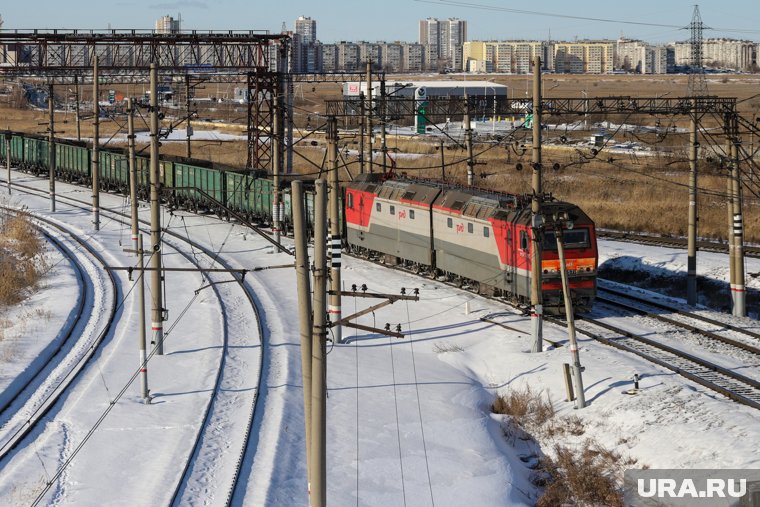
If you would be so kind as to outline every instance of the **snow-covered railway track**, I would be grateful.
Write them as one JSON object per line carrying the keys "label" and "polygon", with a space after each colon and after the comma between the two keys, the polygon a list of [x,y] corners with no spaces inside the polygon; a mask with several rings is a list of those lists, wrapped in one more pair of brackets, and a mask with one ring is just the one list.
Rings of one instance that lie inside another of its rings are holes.
{"label": "snow-covered railway track", "polygon": [[55,230],[73,246],[70,250],[77,252],[78,261],[87,273],[86,283],[90,285],[88,292],[86,319],[77,318],[71,331],[72,339],[63,344],[60,349],[27,383],[0,417],[0,462],[11,453],[42,420],[85,368],[112,329],[117,308],[118,288],[116,280],[105,268],[106,264],[101,255],[83,238],[54,221],[35,215],[29,215],[42,229]]}
{"label": "snow-covered railway track", "polygon": [[[598,320],[584,317],[576,322],[577,331],[605,344],[637,355],[645,359],[677,373],[705,387],[722,394],[739,403],[760,409],[760,382],[736,373],[728,369],[696,356]],[[593,328],[601,328],[612,333],[600,332]]]}
{"label": "snow-covered railway track", "polygon": [[[253,293],[241,277],[234,280],[237,304],[234,314],[225,316],[225,322],[234,326],[234,332],[228,332],[222,363],[215,384],[214,393],[194,443],[192,453],[172,496],[171,505],[189,505],[195,499],[202,498],[219,504],[230,505],[244,462],[243,458],[251,436],[252,422],[258,405],[265,351],[261,321]],[[229,264],[201,245],[187,238],[181,238],[225,268],[232,269]],[[230,282],[229,275],[210,274],[209,284]],[[229,283],[214,289],[232,293]],[[241,308],[251,311],[248,316],[242,315]],[[180,237],[168,230],[165,234]],[[250,364],[257,364],[257,369],[250,368]],[[235,459],[224,459],[232,454]]]}
{"label": "snow-covered railway track", "polygon": [[[728,330],[733,331],[751,338],[751,343],[755,342],[760,344],[760,333],[756,333],[727,321],[710,318],[692,311],[685,311],[670,305],[665,304],[649,299],[636,296],[630,293],[619,291],[609,287],[601,286],[599,288],[600,292],[606,292],[610,294],[647,305],[661,310],[665,310],[669,314],[680,315]],[[735,317],[727,316],[726,319],[730,319],[735,321]],[[600,280],[603,283],[610,283],[606,281]]]}
{"label": "snow-covered railway track", "polygon": [[[760,348],[737,338],[721,334],[729,331],[735,334],[743,335],[752,339],[753,333],[746,333],[739,328],[707,319],[707,323],[701,316],[680,311],[673,317],[664,315],[662,312],[664,304],[652,309],[653,303],[638,301],[631,302],[626,295],[617,295],[613,298],[598,296],[596,301],[622,309],[627,312],[656,320],[675,327],[683,329],[724,345],[728,350],[743,351],[753,355],[760,356]],[[702,328],[707,324],[714,326],[712,330]],[[720,327],[714,330],[715,325]]]}
{"label": "snow-covered railway track", "polygon": [[[42,370],[48,367],[56,356],[70,341],[75,339],[74,330],[78,328],[79,322],[83,315],[87,303],[91,301],[92,296],[85,279],[84,268],[72,251],[67,248],[55,235],[36,224],[37,230],[66,260],[73,270],[77,281],[78,291],[75,306],[71,309],[69,317],[58,334],[59,338],[55,339],[38,354],[36,358],[24,373],[25,378],[19,377],[5,389],[3,400],[0,404],[0,420],[5,419],[5,412],[8,407],[19,401],[19,396]],[[4,211],[9,212],[7,208],[3,207]]]}
{"label": "snow-covered railway track", "polygon": [[[252,424],[257,409],[266,349],[263,337],[261,320],[253,291],[239,275],[232,279],[232,274],[208,272],[202,289],[213,290],[219,301],[232,300],[229,310],[221,303],[225,326],[223,349],[214,383],[213,392],[205,409],[186,460],[177,469],[177,474],[171,478],[175,485],[171,492],[170,505],[185,505],[200,497],[209,502],[230,505],[244,464],[244,456],[250,444]],[[225,269],[232,269],[231,265],[200,244],[173,231],[164,229],[161,236],[186,258],[199,267],[211,267],[216,264]],[[101,214],[113,217],[116,222],[128,223],[130,216],[124,213],[101,207]],[[83,209],[89,209],[89,203],[59,193],[57,199]],[[46,192],[33,187],[14,183],[12,187],[43,196]],[[195,257],[198,252],[208,259],[208,265],[201,266]],[[179,244],[185,244],[194,249],[193,253],[184,252]]]}

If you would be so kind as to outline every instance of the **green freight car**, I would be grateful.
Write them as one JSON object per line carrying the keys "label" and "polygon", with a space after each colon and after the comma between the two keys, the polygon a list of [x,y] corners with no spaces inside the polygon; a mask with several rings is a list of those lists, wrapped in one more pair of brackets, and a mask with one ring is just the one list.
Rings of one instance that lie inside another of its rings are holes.
{"label": "green freight car", "polygon": [[55,147],[56,151],[56,177],[66,182],[88,184],[90,181],[91,168],[90,151],[84,142],[71,141],[65,144],[63,143],[56,143]]}
{"label": "green freight car", "polygon": [[47,139],[35,137],[25,136],[23,139],[23,160],[20,165],[22,169],[37,175],[48,172],[49,148],[49,143]]}

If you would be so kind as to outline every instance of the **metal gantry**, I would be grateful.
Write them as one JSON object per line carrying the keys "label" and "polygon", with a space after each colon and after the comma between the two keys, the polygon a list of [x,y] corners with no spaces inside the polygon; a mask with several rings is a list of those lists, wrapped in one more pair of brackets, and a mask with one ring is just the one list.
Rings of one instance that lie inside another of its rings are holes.
{"label": "metal gantry", "polygon": [[93,65],[97,59],[99,70],[98,78],[101,82],[118,83],[149,83],[150,64],[155,64],[163,79],[179,77],[188,82],[192,79],[210,82],[235,82],[246,83],[248,88],[248,145],[247,168],[271,170],[272,156],[270,143],[263,138],[272,135],[273,113],[271,99],[284,93],[283,76],[288,69],[289,35],[249,30],[208,31],[193,30],[166,34],[148,30],[126,29],[122,30],[45,29],[41,30],[5,30],[0,33],[0,50],[6,63],[0,67],[0,77],[22,77],[43,79],[50,84],[91,84],[93,80]]}

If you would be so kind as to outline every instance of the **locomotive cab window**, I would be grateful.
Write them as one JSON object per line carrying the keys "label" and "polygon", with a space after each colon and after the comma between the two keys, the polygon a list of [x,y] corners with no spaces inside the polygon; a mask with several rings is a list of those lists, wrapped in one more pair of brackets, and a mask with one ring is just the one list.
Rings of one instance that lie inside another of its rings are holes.
{"label": "locomotive cab window", "polygon": [[[587,229],[573,229],[571,230],[563,230],[562,233],[563,244],[565,248],[581,249],[590,247],[589,234]],[[556,237],[554,231],[546,231],[544,237],[544,249],[549,250],[557,250]]]}
{"label": "locomotive cab window", "polygon": [[353,209],[354,205],[354,201],[353,197],[354,197],[352,193],[348,193],[347,196],[347,206],[349,209]]}
{"label": "locomotive cab window", "polygon": [[528,236],[526,231],[521,231],[520,234],[520,247],[523,251],[528,249]]}
{"label": "locomotive cab window", "polygon": [[412,221],[415,217],[415,215],[414,210],[409,210],[409,217]]}
{"label": "locomotive cab window", "polygon": [[377,202],[379,203],[376,203],[376,211],[380,212],[381,210],[381,203]]}
{"label": "locomotive cab window", "polygon": [[488,227],[484,227],[483,230],[483,236],[487,238],[488,237],[490,236],[490,231]]}
{"label": "locomotive cab window", "polygon": [[467,225],[468,233],[473,233],[474,231],[474,225],[472,223],[468,223]]}
{"label": "locomotive cab window", "polygon": [[395,215],[395,207],[394,205],[390,205],[389,208],[389,212],[391,215]]}
{"label": "locomotive cab window", "polygon": [[453,226],[453,220],[450,216],[448,219],[447,217],[447,226],[448,228],[452,228]]}

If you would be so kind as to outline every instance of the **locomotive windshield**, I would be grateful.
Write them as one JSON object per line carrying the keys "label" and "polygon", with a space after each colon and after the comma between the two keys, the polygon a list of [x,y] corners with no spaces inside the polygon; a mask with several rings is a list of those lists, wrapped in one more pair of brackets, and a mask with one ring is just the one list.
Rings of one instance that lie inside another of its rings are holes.
{"label": "locomotive windshield", "polygon": [[[589,237],[589,233],[587,229],[574,229],[570,230],[563,230],[562,236],[563,242],[565,248],[581,249],[590,247]],[[557,250],[557,245],[554,231],[545,231],[543,248],[546,250]]]}

